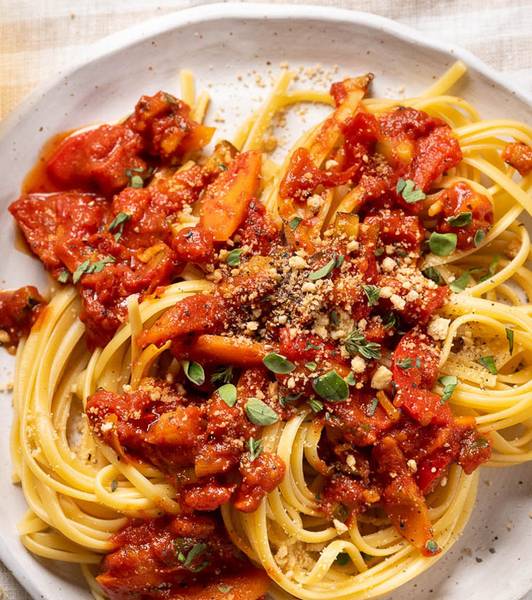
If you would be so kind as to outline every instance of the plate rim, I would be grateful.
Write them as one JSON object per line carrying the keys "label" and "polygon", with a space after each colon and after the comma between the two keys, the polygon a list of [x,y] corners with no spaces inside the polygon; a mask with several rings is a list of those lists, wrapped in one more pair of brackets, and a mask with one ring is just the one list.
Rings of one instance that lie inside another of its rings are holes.
{"label": "plate rim", "polygon": [[[115,32],[89,45],[83,55],[41,83],[0,121],[0,139],[11,136],[21,120],[37,106],[42,98],[49,93],[65,79],[101,58],[122,50],[145,39],[176,29],[213,20],[227,20],[237,18],[274,21],[293,17],[303,20],[319,20],[330,23],[343,23],[363,25],[390,35],[409,44],[439,52],[457,60],[462,60],[468,68],[509,92],[519,100],[532,107],[532,93],[507,80],[504,74],[489,65],[470,51],[455,44],[438,40],[426,39],[423,34],[414,28],[385,17],[367,12],[317,4],[265,4],[253,2],[215,2],[177,10]],[[34,599],[48,600],[49,596],[24,571],[17,558],[19,551],[10,548],[4,538],[0,537],[0,559],[11,574]],[[519,600],[515,597],[508,600]]]}

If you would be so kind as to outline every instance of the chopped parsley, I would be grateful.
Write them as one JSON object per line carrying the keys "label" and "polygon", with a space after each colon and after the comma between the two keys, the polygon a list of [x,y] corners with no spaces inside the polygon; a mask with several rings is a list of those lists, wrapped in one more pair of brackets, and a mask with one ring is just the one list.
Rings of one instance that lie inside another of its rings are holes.
{"label": "chopped parsley", "polygon": [[381,345],[375,342],[368,342],[363,334],[357,329],[353,329],[347,337],[344,343],[346,350],[351,354],[359,354],[363,357],[370,360],[373,359],[379,359],[381,355]]}
{"label": "chopped parsley", "polygon": [[443,283],[443,279],[438,270],[433,267],[428,267],[423,270],[422,269],[422,274],[427,278],[439,285]]}
{"label": "chopped parsley", "polygon": [[476,231],[474,238],[474,243],[475,247],[478,247],[484,240],[486,236],[486,232],[484,230],[480,229]]}
{"label": "chopped parsley", "polygon": [[[144,179],[150,176],[153,171],[150,169],[145,169],[141,167],[135,168],[129,168],[125,170],[125,174],[128,179],[129,187],[136,188],[144,188]],[[144,177],[141,175],[143,173]]]}
{"label": "chopped parsley", "polygon": [[404,370],[409,369],[413,366],[413,363],[412,358],[409,357],[401,359],[398,359],[395,363],[398,367]]}
{"label": "chopped parsley", "polygon": [[286,406],[286,404],[290,404],[298,400],[303,394],[302,393],[299,393],[295,394],[291,394],[284,396],[279,397],[279,401],[282,406]]}
{"label": "chopped parsley", "polygon": [[499,255],[495,255],[491,261],[487,271],[484,275],[480,277],[479,281],[481,282],[485,281],[491,277],[497,272],[497,268],[500,260],[500,256]]}
{"label": "chopped parsley", "polygon": [[405,180],[401,178],[397,181],[396,190],[398,194],[400,194],[405,201],[410,204],[416,203],[426,198],[425,193],[421,189],[417,188],[415,182],[410,179]]}
{"label": "chopped parsley", "polygon": [[332,370],[314,379],[312,383],[314,391],[323,399],[333,402],[346,400],[349,395],[348,383],[334,370]]}
{"label": "chopped parsley", "polygon": [[278,374],[287,374],[291,372],[296,368],[294,363],[290,361],[285,357],[279,354],[272,352],[265,356],[263,360],[264,365],[272,372]]}
{"label": "chopped parsley", "polygon": [[235,248],[227,254],[226,261],[227,264],[232,267],[236,267],[240,264],[241,256],[242,252],[243,254],[243,249],[241,248]]}
{"label": "chopped parsley", "polygon": [[462,291],[466,288],[469,283],[470,279],[470,271],[466,271],[460,275],[460,276],[450,283],[449,287],[453,292],[458,293]]}
{"label": "chopped parsley", "polygon": [[308,370],[312,371],[315,371],[317,367],[317,363],[314,361],[310,361],[306,363],[305,362],[305,366]]}
{"label": "chopped parsley", "polygon": [[392,312],[390,312],[386,317],[384,321],[384,327],[385,329],[389,329],[394,328],[397,324],[397,319],[396,315]]}
{"label": "chopped parsley", "polygon": [[74,284],[78,283],[81,278],[84,274],[88,274],[97,273],[101,272],[107,264],[115,263],[115,258],[112,256],[108,256],[91,264],[89,260],[86,260],[79,265],[76,269],[73,274],[73,282]]}
{"label": "chopped parsley", "polygon": [[446,233],[444,234],[436,232],[432,232],[429,239],[429,246],[432,253],[438,256],[447,256],[451,254],[455,251],[457,243],[457,235],[454,233]]}
{"label": "chopped parsley", "polygon": [[210,379],[212,384],[215,385],[230,383],[232,379],[233,375],[233,369],[232,365],[227,367],[222,367],[213,372]]}
{"label": "chopped parsley", "polygon": [[69,271],[66,270],[66,269],[62,269],[57,278],[58,282],[63,283],[67,283],[69,279],[70,275]]}
{"label": "chopped parsley", "polygon": [[371,417],[375,414],[378,404],[379,403],[377,398],[375,397],[376,398],[372,398],[371,402],[367,405],[365,411],[367,416]]}
{"label": "chopped parsley", "polygon": [[299,225],[302,220],[302,218],[297,216],[293,218],[288,222],[288,227],[289,225],[290,229],[294,231]]}
{"label": "chopped parsley", "polygon": [[343,263],[346,258],[342,255],[334,255],[326,264],[319,269],[310,273],[308,276],[308,280],[315,281],[327,277],[334,269],[340,267]]}
{"label": "chopped parsley", "polygon": [[468,211],[469,212],[464,212],[457,214],[459,215],[454,215],[445,219],[448,224],[452,227],[464,227],[470,225],[472,221],[472,212]]}
{"label": "chopped parsley", "polygon": [[508,343],[509,351],[511,356],[513,354],[514,344],[514,331],[508,328],[505,328],[506,336]]}
{"label": "chopped parsley", "polygon": [[248,441],[248,447],[250,458],[251,463],[261,454],[262,450],[262,440],[256,440],[251,436]]}
{"label": "chopped parsley", "polygon": [[270,425],[278,421],[278,416],[276,412],[260,399],[256,398],[250,398],[245,405],[245,411],[250,421],[256,425],[263,426]]}
{"label": "chopped parsley", "polygon": [[348,564],[350,560],[350,558],[348,554],[344,552],[340,552],[337,556],[335,560],[336,563],[341,566],[344,566]]}
{"label": "chopped parsley", "polygon": [[443,391],[440,402],[443,404],[448,401],[451,397],[455,389],[459,382],[456,376],[441,376],[438,381],[443,387]]}
{"label": "chopped parsley", "polygon": [[495,375],[497,374],[497,368],[495,362],[494,357],[490,355],[486,356],[484,356],[480,358],[479,358],[478,362],[492,374]]}
{"label": "chopped parsley", "polygon": [[362,286],[368,300],[368,305],[373,306],[377,305],[379,300],[380,294],[380,288],[376,286],[372,285],[364,285]]}
{"label": "chopped parsley", "polygon": [[174,541],[174,546],[176,549],[178,560],[182,563],[184,567],[195,573],[201,571],[209,564],[208,561],[204,561],[195,567],[192,566],[194,561],[207,551],[207,544],[203,543],[198,543],[194,545],[186,555],[180,549],[179,539]]}
{"label": "chopped parsley", "polygon": [[345,379],[346,383],[350,386],[352,386],[356,384],[357,383],[355,374],[351,371],[347,376]]}
{"label": "chopped parsley", "polygon": [[196,362],[187,360],[182,362],[184,373],[188,380],[196,385],[201,386],[205,381],[205,373],[202,365]]}
{"label": "chopped parsley", "polygon": [[308,402],[310,407],[311,408],[313,412],[317,413],[324,409],[322,402],[315,398],[311,398]]}
{"label": "chopped parsley", "polygon": [[237,399],[237,390],[236,386],[230,383],[227,383],[219,387],[217,390],[216,390],[220,397],[229,407],[233,407],[236,403]]}
{"label": "chopped parsley", "polygon": [[108,232],[115,232],[114,235],[115,241],[119,241],[121,237],[123,232],[124,225],[130,218],[131,220],[131,215],[127,213],[123,212],[119,212],[110,224],[108,228]]}

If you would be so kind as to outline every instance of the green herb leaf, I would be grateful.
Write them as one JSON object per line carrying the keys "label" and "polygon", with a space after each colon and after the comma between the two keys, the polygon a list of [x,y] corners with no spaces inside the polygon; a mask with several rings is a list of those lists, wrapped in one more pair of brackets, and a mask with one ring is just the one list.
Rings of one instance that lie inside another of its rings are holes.
{"label": "green herb leaf", "polygon": [[339,323],[339,317],[337,312],[333,310],[329,313],[329,319],[332,325],[336,327]]}
{"label": "green herb leaf", "polygon": [[229,407],[233,407],[236,403],[237,399],[237,390],[236,386],[230,383],[228,383],[221,386],[216,390],[220,397]]}
{"label": "green herb leaf", "polygon": [[478,362],[484,367],[492,374],[496,375],[497,373],[497,369],[494,358],[493,356],[489,355],[490,356],[486,356],[479,358]]}
{"label": "green herb leaf", "polygon": [[322,267],[316,271],[312,272],[308,275],[308,279],[313,281],[321,279],[329,275],[335,267],[337,263],[336,255]]}
{"label": "green herb leaf", "polygon": [[401,178],[397,181],[396,189],[397,193],[401,195],[406,202],[410,204],[418,202],[425,199],[426,197],[425,193],[420,189],[415,187],[415,183],[412,179],[405,180]]}
{"label": "green herb leaf", "polygon": [[307,342],[305,348],[306,351],[312,349],[316,350],[320,350],[322,348],[310,342]]}
{"label": "green herb leaf", "polygon": [[510,355],[514,354],[513,353],[514,345],[514,331],[508,328],[505,328],[506,335],[507,341],[508,339],[508,344]]}
{"label": "green herb leaf", "polygon": [[336,257],[335,268],[340,268],[344,262],[345,258],[344,255],[339,255]]}
{"label": "green herb leaf", "polygon": [[427,278],[433,281],[437,284],[439,285],[443,283],[443,279],[440,274],[438,270],[433,267],[428,267],[422,271],[422,274]]}
{"label": "green herb leaf", "polygon": [[450,283],[449,287],[453,292],[458,293],[464,290],[467,286],[470,280],[470,271],[466,271],[451,283]]}
{"label": "green herb leaf", "polygon": [[317,413],[323,410],[323,403],[319,401],[319,400],[315,398],[311,398],[308,402],[313,412]]}
{"label": "green herb leaf", "polygon": [[186,556],[186,558],[181,550],[178,554],[178,560],[183,563],[184,567],[194,572],[198,572],[207,566],[208,562],[204,562],[196,567],[192,567],[193,562],[207,550],[207,544],[203,543],[196,543],[190,550]]}
{"label": "green herb leaf", "polygon": [[357,383],[355,374],[351,371],[347,376],[345,379],[346,383],[350,386],[352,386],[356,384]]}
{"label": "green herb leaf", "polygon": [[375,414],[378,404],[379,403],[377,398],[373,398],[370,403],[370,404],[366,406],[366,410],[365,411],[367,415],[367,416],[371,417]]}
{"label": "green herb leaf", "polygon": [[317,363],[313,361],[308,361],[310,362],[305,363],[305,367],[309,370],[311,371],[315,371],[317,367]]}
{"label": "green herb leaf", "polygon": [[471,445],[472,448],[476,449],[480,449],[489,447],[489,441],[485,438],[480,436],[476,438],[476,439]]}
{"label": "green herb leaf", "polygon": [[108,256],[90,265],[89,269],[85,272],[90,273],[97,273],[101,272],[106,265],[109,264],[116,262],[115,258],[111,256]]}
{"label": "green herb leaf", "polygon": [[406,369],[410,369],[413,365],[413,363],[412,358],[408,357],[406,358],[400,359],[394,362],[400,368],[406,370]]}
{"label": "green herb leaf", "polygon": [[468,211],[469,212],[463,212],[445,219],[448,224],[452,227],[464,227],[472,223],[472,212]]}
{"label": "green herb leaf", "polygon": [[375,257],[379,257],[384,253],[384,249],[383,247],[379,247],[374,250],[374,255]]}
{"label": "green herb leaf", "polygon": [[486,232],[484,230],[480,229],[476,231],[474,238],[474,243],[475,247],[478,247],[484,240],[486,236]]}
{"label": "green herb leaf", "polygon": [[59,274],[57,278],[58,282],[63,283],[67,283],[69,279],[70,275],[69,271],[68,271],[65,269],[63,269]]}
{"label": "green herb leaf", "polygon": [[384,321],[384,328],[386,329],[390,329],[396,326],[397,324],[397,319],[396,315],[392,312],[390,312],[386,317]]}
{"label": "green herb leaf", "polygon": [[286,406],[286,404],[289,404],[296,401],[304,394],[301,393],[297,393],[299,394],[291,394],[284,396],[279,397],[279,401],[282,406]]}
{"label": "green herb leaf", "polygon": [[245,411],[250,421],[256,425],[263,426],[271,425],[279,420],[279,418],[276,412],[261,400],[257,398],[250,398],[245,405]]}
{"label": "green herb leaf", "polygon": [[241,248],[236,248],[231,251],[228,254],[226,258],[226,262],[229,266],[234,267],[238,266],[240,264],[241,256],[242,252],[243,254],[243,249]]}
{"label": "green herb leaf", "polygon": [[264,357],[263,362],[268,369],[274,373],[279,374],[287,374],[291,372],[296,368],[294,363],[290,361],[285,357],[279,354],[275,353],[270,353]]}
{"label": "green herb leaf", "polygon": [[380,288],[376,286],[372,285],[363,285],[363,290],[367,297],[369,306],[373,306],[377,305],[379,300],[380,294]]}
{"label": "green herb leaf", "polygon": [[443,234],[436,232],[432,232],[429,241],[429,246],[432,253],[438,256],[447,256],[451,254],[455,251],[457,242],[457,235],[454,233],[447,233]]}
{"label": "green herb leaf", "polygon": [[438,381],[443,387],[443,391],[440,402],[443,404],[448,401],[451,397],[455,389],[459,382],[456,376],[441,376]]}
{"label": "green herb leaf", "polygon": [[439,551],[439,547],[436,541],[434,540],[430,540],[426,542],[425,547],[431,554],[435,554]]}
{"label": "green herb leaf", "polygon": [[121,227],[131,218],[130,214],[123,212],[119,212],[110,224],[108,228],[109,232],[112,232]]}
{"label": "green herb leaf", "polygon": [[214,385],[229,383],[231,382],[233,375],[233,367],[230,366],[226,367],[222,367],[213,372],[211,376],[211,383]]}
{"label": "green herb leaf", "polygon": [[337,556],[335,560],[336,563],[341,566],[344,566],[348,564],[350,560],[350,558],[348,554],[344,552],[340,552]]}
{"label": "green herb leaf", "polygon": [[297,216],[293,218],[288,222],[289,227],[294,231],[299,225],[302,220],[302,218]]}
{"label": "green herb leaf", "polygon": [[188,361],[182,361],[183,369],[186,376],[191,382],[198,386],[202,385],[205,381],[205,373],[203,368],[198,362]]}
{"label": "green herb leaf", "polygon": [[357,329],[353,329],[347,337],[344,343],[346,350],[351,354],[357,353],[370,360],[373,359],[379,359],[381,355],[381,345],[375,342],[368,342],[362,333]]}
{"label": "green herb leaf", "polygon": [[139,175],[133,175],[130,179],[130,187],[135,188],[143,188],[144,184],[144,182],[143,178]]}
{"label": "green herb leaf", "polygon": [[487,272],[481,278],[480,276],[479,282],[481,282],[485,281],[491,277],[497,272],[497,268],[500,260],[500,256],[499,255],[495,255],[491,261]]}
{"label": "green herb leaf", "polygon": [[73,274],[73,284],[77,284],[81,278],[82,275],[88,272],[88,270],[90,267],[90,262],[89,260],[85,260],[77,267]]}
{"label": "green herb leaf", "polygon": [[335,371],[333,370],[313,380],[312,384],[314,390],[320,397],[333,402],[346,400],[349,395],[348,383]]}
{"label": "green herb leaf", "polygon": [[250,457],[250,461],[252,462],[261,454],[262,450],[262,442],[260,439],[256,440],[251,436],[248,441],[248,446]]}
{"label": "green herb leaf", "polygon": [[230,585],[222,583],[217,586],[218,591],[225,594],[226,593],[227,593],[233,589],[234,588]]}

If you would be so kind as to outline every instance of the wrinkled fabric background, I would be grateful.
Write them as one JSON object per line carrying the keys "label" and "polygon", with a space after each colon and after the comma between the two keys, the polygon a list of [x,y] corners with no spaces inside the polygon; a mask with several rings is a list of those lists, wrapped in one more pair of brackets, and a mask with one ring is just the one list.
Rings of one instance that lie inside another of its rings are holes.
{"label": "wrinkled fabric background", "polygon": [[[209,3],[201,0],[75,0],[0,0],[0,118],[4,117],[39,83],[53,76],[72,61],[80,60],[91,44],[105,36],[153,17],[163,15],[181,9]],[[455,43],[471,51],[494,68],[504,73],[508,80],[528,92],[532,92],[532,0],[409,0],[291,0],[292,3],[329,5],[375,13],[413,27],[426,34],[428,38]],[[31,600],[28,596],[0,562],[0,600]],[[273,0],[273,4],[283,4],[282,0]],[[532,593],[526,599],[532,600]]]}

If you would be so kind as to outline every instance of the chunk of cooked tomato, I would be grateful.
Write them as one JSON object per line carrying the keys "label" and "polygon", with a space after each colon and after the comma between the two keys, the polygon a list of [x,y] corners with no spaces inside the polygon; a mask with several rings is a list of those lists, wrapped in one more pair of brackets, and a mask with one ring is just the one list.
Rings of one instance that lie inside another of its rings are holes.
{"label": "chunk of cooked tomato", "polygon": [[152,96],[142,96],[136,104],[134,112],[126,121],[126,126],[141,136],[149,153],[166,161],[181,157],[184,153],[197,150],[208,144],[214,132],[213,128],[204,126],[191,119],[190,108],[186,103],[163,91],[159,91]]}
{"label": "chunk of cooked tomato", "polygon": [[64,261],[70,257],[74,258],[73,271],[77,265],[80,250],[91,235],[97,232],[105,212],[104,200],[94,195],[75,192],[59,192],[48,194],[34,194],[24,195],[10,205],[9,210],[19,225],[31,249],[39,258],[47,268],[57,275]]}
{"label": "chunk of cooked tomato", "polygon": [[97,190],[107,196],[126,186],[128,182],[128,170],[137,170],[144,171],[147,167],[146,162],[139,156],[144,146],[142,137],[123,124],[118,125],[105,125],[66,138],[47,162],[47,172],[52,181],[62,189],[79,189],[87,191]]}
{"label": "chunk of cooked tomato", "polygon": [[505,148],[502,155],[503,160],[518,171],[523,178],[532,171],[532,147],[524,143],[518,142],[509,144]]}
{"label": "chunk of cooked tomato", "polygon": [[363,222],[367,225],[375,224],[379,230],[379,244],[386,245],[390,244],[406,252],[412,252],[419,256],[421,249],[421,245],[425,238],[425,230],[418,216],[404,214],[402,210],[397,209],[393,210],[387,209],[382,209],[375,213],[372,213],[365,218]]}
{"label": "chunk of cooked tomato", "polygon": [[282,481],[286,471],[286,467],[282,459],[275,454],[263,451],[258,457],[252,460],[247,456],[244,456],[241,461],[240,470],[242,477],[242,482],[237,490],[234,505],[236,509],[247,513],[255,511],[258,507],[261,500],[268,493],[275,489]]}
{"label": "chunk of cooked tomato", "polygon": [[268,588],[267,576],[260,570],[252,567],[244,556],[236,551],[219,523],[212,516],[180,515],[176,517],[162,517],[157,519],[131,521],[112,538],[117,548],[105,557],[101,564],[97,581],[110,600],[128,600],[132,598],[167,599],[194,598],[198,600],[212,600],[221,596],[215,590],[223,581],[232,582],[239,600],[258,600]]}
{"label": "chunk of cooked tomato", "polygon": [[[459,182],[442,191],[438,198],[442,205],[442,209],[438,216],[439,218],[437,230],[444,233],[451,232],[457,234],[457,248],[464,250],[475,248],[475,239],[477,232],[481,231],[485,233],[490,229],[493,224],[494,216],[492,204],[488,197],[475,191],[466,182]],[[466,225],[458,226],[454,225],[452,219],[461,218],[466,218],[469,214],[469,221]]]}
{"label": "chunk of cooked tomato", "polygon": [[0,291],[0,332],[2,336],[0,340],[0,344],[7,346],[16,346],[21,338],[27,335],[41,312],[46,302],[45,301],[34,286],[26,286],[12,291]]}

